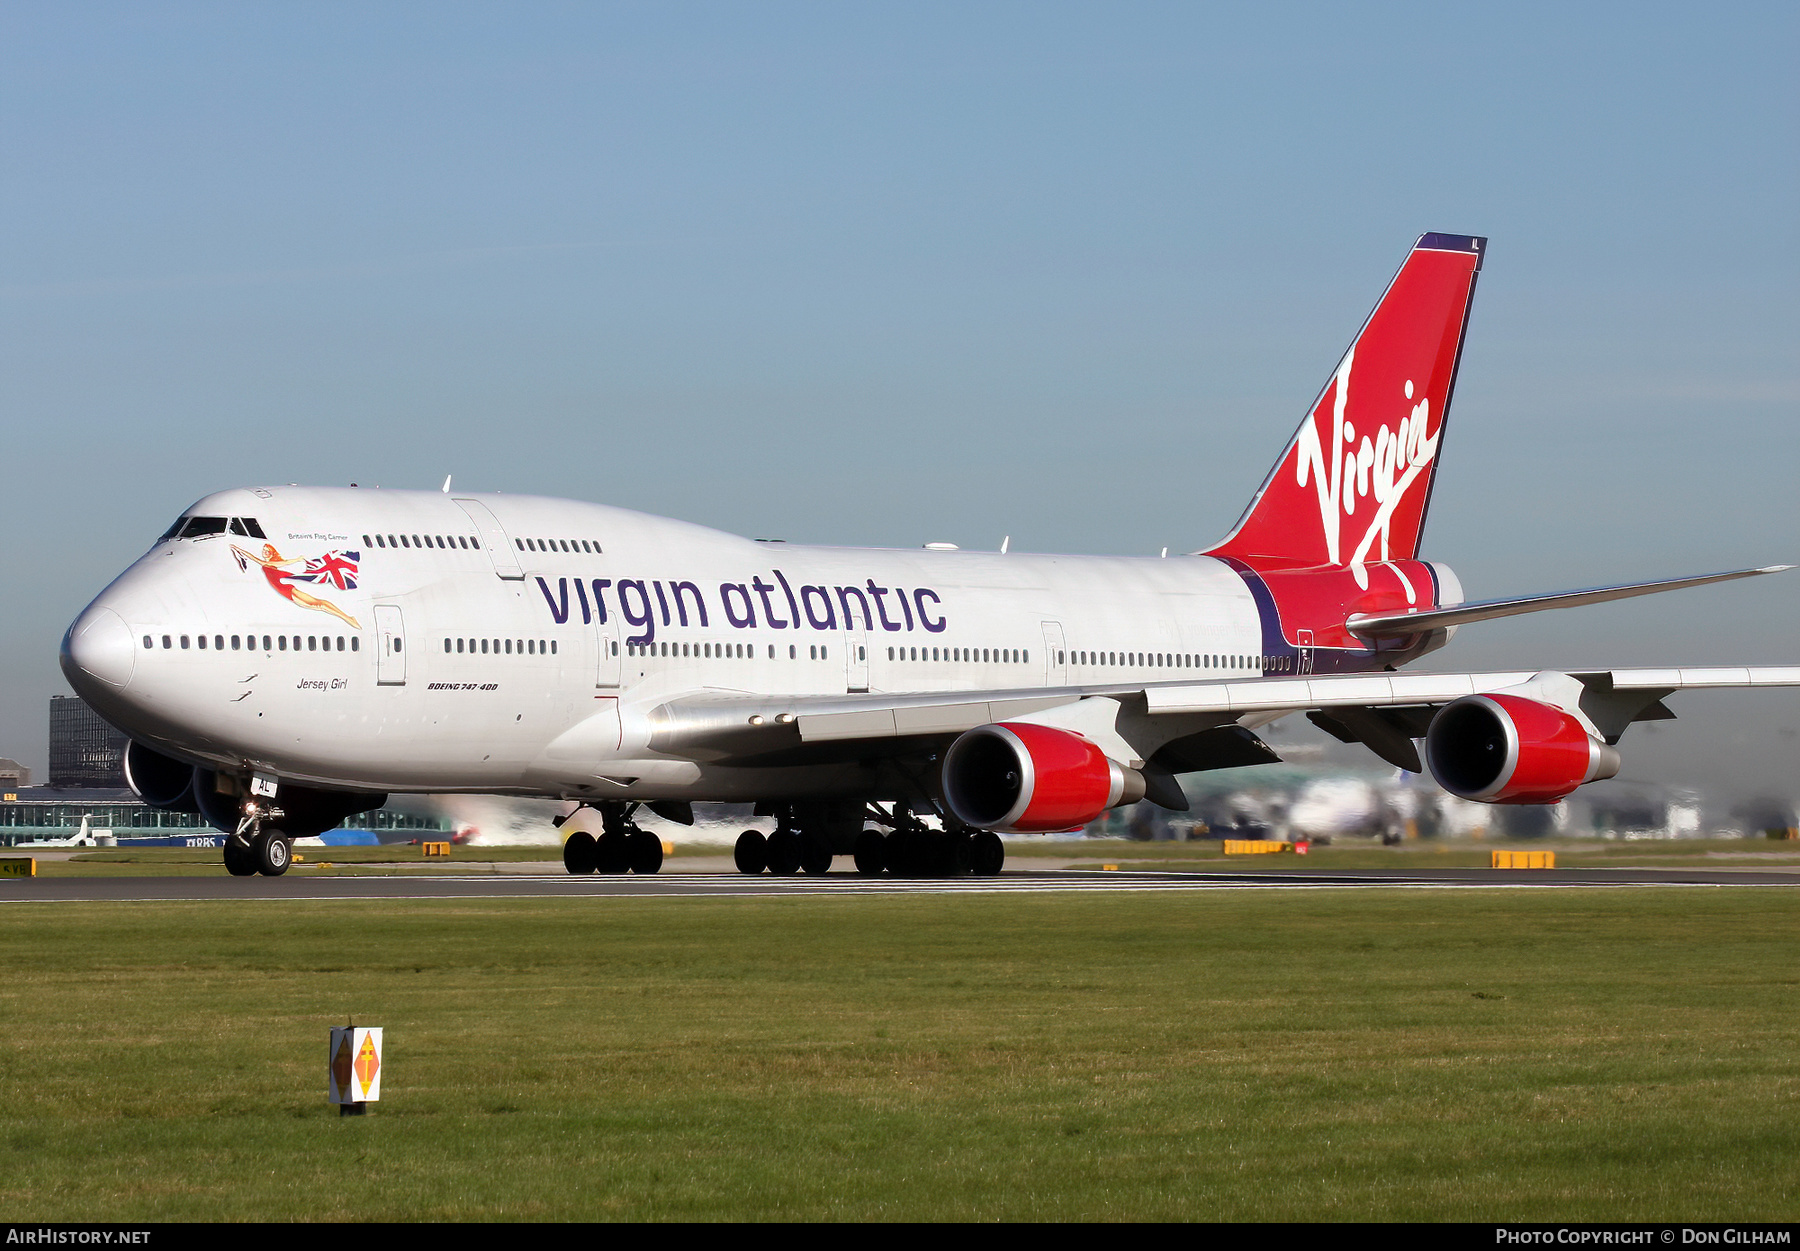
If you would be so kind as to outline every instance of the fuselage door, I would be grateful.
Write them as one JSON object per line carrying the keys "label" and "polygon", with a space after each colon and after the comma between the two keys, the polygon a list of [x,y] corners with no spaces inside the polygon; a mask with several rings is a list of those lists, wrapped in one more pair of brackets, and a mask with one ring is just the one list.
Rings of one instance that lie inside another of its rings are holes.
{"label": "fuselage door", "polygon": [[1059,622],[1046,621],[1041,624],[1045,643],[1046,669],[1046,685],[1066,685],[1068,675],[1067,656],[1063,629]]}
{"label": "fuselage door", "polygon": [[598,648],[596,686],[602,688],[616,688],[620,686],[622,664],[618,625],[610,619],[597,625],[597,644]]}
{"label": "fuselage door", "polygon": [[847,620],[843,639],[846,668],[846,688],[848,692],[858,693],[869,691],[868,626],[866,620],[860,620],[852,613]]}
{"label": "fuselage door", "polygon": [[403,621],[400,606],[377,604],[374,608],[378,652],[377,659],[377,681],[379,685],[404,685],[406,680],[406,663]]}
{"label": "fuselage door", "polygon": [[479,500],[458,498],[454,502],[465,512],[476,527],[483,543],[490,556],[496,572],[501,579],[522,580],[525,574],[516,559],[514,542],[489,508]]}

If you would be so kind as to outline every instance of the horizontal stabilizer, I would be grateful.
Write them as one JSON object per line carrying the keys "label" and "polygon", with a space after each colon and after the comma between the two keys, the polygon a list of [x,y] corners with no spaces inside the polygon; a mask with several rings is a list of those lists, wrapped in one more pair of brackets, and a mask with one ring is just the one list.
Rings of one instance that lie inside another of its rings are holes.
{"label": "horizontal stabilizer", "polygon": [[1610,601],[1790,570],[1793,565],[1778,565],[1699,576],[1558,593],[1547,595],[1467,603],[1454,606],[1392,614],[1359,614],[1349,617],[1346,625],[1352,633],[1369,638],[1402,636],[1491,619]]}

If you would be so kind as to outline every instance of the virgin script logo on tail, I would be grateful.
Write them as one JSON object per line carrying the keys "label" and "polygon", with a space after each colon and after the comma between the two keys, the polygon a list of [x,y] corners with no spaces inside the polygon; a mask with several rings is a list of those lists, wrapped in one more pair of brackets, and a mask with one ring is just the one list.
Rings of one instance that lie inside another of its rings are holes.
{"label": "virgin script logo on tail", "polygon": [[[1393,429],[1382,423],[1371,433],[1365,431],[1358,444],[1356,425],[1346,417],[1355,347],[1345,356],[1333,380],[1334,394],[1329,438],[1320,433],[1322,412],[1315,412],[1298,433],[1297,485],[1304,488],[1311,478],[1316,490],[1322,531],[1331,565],[1348,563],[1359,570],[1366,561],[1389,561],[1389,533],[1395,510],[1434,459],[1440,436],[1430,431],[1430,397],[1420,399]],[[1372,500],[1374,506],[1347,562],[1342,557],[1343,519],[1356,517],[1359,502]],[[1404,386],[1405,399],[1412,401],[1415,384],[1409,379]],[[1369,554],[1379,538],[1379,553]]]}

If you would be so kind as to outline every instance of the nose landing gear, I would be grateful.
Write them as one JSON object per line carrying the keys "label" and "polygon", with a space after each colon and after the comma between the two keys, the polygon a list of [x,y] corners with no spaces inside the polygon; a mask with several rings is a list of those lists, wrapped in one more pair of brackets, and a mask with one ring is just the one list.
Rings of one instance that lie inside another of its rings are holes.
{"label": "nose landing gear", "polygon": [[253,799],[245,802],[236,831],[227,837],[223,849],[225,866],[232,876],[260,875],[275,877],[286,873],[292,861],[291,839],[278,828],[264,829],[264,822],[278,820],[284,815],[281,810]]}

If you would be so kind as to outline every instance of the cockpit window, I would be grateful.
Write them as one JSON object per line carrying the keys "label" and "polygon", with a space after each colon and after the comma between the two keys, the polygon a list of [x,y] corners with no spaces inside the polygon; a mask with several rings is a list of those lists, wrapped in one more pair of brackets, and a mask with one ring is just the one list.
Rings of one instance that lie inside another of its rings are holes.
{"label": "cockpit window", "polygon": [[267,537],[255,518],[239,518],[235,517],[230,520],[230,533],[262,539]]}
{"label": "cockpit window", "polygon": [[223,517],[192,516],[188,517],[179,537],[186,538],[225,533],[227,526],[227,519]]}
{"label": "cockpit window", "polygon": [[171,525],[158,539],[159,543],[176,537],[187,519],[185,516],[179,516]]}

